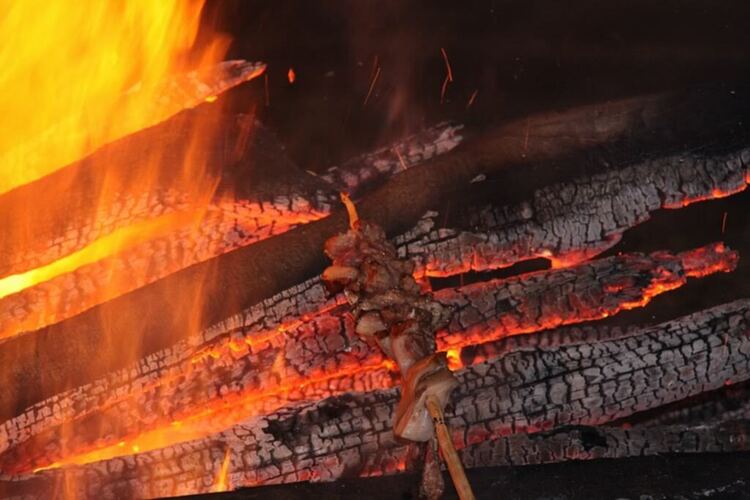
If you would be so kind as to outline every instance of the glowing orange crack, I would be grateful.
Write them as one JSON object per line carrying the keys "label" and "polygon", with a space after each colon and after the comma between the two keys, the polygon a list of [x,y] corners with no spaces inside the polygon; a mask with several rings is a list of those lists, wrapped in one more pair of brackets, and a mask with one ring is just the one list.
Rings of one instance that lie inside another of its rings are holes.
{"label": "glowing orange crack", "polygon": [[[291,380],[270,390],[264,391],[253,390],[209,401],[201,405],[201,410],[185,416],[180,419],[120,441],[116,444],[69,455],[50,464],[35,468],[35,472],[76,464],[80,465],[137,453],[152,451],[182,442],[194,440],[226,429],[235,423],[258,415],[260,411],[274,412],[286,405],[288,401],[265,401],[273,398],[296,392],[304,393],[305,388],[312,387],[318,391],[314,393],[315,397],[328,397],[338,392],[319,388],[320,386],[338,379],[353,378],[360,374],[375,372],[380,370],[389,371],[395,368],[394,364],[388,359],[373,365],[361,365],[314,377],[310,376]],[[392,384],[383,384],[372,389],[386,388]]]}

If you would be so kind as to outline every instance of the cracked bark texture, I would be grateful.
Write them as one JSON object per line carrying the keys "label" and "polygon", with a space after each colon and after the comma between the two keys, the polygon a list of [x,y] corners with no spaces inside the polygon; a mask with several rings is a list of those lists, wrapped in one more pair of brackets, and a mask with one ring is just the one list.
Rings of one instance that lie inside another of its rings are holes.
{"label": "cracked bark texture", "polygon": [[403,140],[377,150],[362,157],[347,161],[340,166],[331,167],[320,176],[337,190],[346,192],[353,198],[361,196],[366,189],[371,189],[380,182],[397,173],[438,155],[445,153],[453,149],[461,142],[463,138],[460,133],[464,126],[450,123],[440,123]]}
{"label": "cracked bark texture", "polygon": [[[657,429],[581,429],[576,426],[596,426],[750,377],[750,300],[740,300],[659,325],[641,329],[637,334],[623,339],[516,352],[457,372],[461,383],[446,414],[456,444],[469,460],[496,459],[514,463],[533,463],[572,458],[593,458],[600,454],[641,453],[652,442],[671,451],[717,451],[744,448],[746,431],[709,433],[681,428],[665,432],[663,444],[655,438]],[[407,469],[414,460],[414,449],[394,439],[389,424],[399,397],[397,389],[388,389],[365,393],[351,393],[308,404],[293,406],[263,417],[255,417],[212,436],[163,449],[63,470],[49,470],[33,476],[5,477],[5,486],[20,492],[27,488],[45,488],[67,473],[83,496],[115,497],[123,495],[152,496],[208,491],[216,474],[210,465],[220,464],[227,448],[231,455],[230,478],[234,486],[310,480],[331,480],[346,476],[390,473]]]}
{"label": "cracked bark texture", "polygon": [[[215,330],[144,359],[141,363],[103,379],[40,403],[0,427],[0,469],[34,468],[60,460],[63,448],[67,454],[118,441],[157,429],[170,429],[173,421],[192,420],[200,429],[215,428],[278,409],[285,404],[340,394],[356,386],[358,390],[374,390],[399,383],[380,352],[360,340],[345,309],[330,310],[344,301],[332,297],[325,306],[300,318],[301,311],[287,312],[294,301],[288,296],[269,301],[266,311],[250,311],[235,323],[225,321],[221,334]],[[499,280],[439,291],[434,298],[453,310],[449,326],[436,334],[439,350],[469,346],[473,361],[487,360],[503,351],[489,342],[513,335],[602,317],[650,299],[650,295],[683,285],[687,276],[732,269],[738,256],[719,244],[673,255],[662,252],[651,255],[629,254],[611,257],[569,269],[545,271],[507,280]],[[551,347],[619,337],[620,329],[586,328],[579,330],[555,330],[518,338],[516,349],[542,345]],[[313,285],[293,297],[306,306],[326,296]],[[205,421],[191,417],[195,408],[216,408]],[[296,385],[304,386],[304,390],[288,391]],[[274,316],[282,322],[272,323]]]}
{"label": "cracked bark texture", "polygon": [[727,154],[715,155],[687,153],[659,158],[617,168],[600,174],[551,185],[538,190],[526,201],[510,206],[488,207],[465,222],[472,230],[463,230],[437,227],[434,218],[428,218],[395,241],[401,246],[401,257],[414,259],[425,269],[427,275],[442,276],[473,270],[477,271],[506,267],[523,260],[544,257],[559,267],[587,260],[615,245],[626,230],[646,221],[654,210],[679,208],[698,201],[727,196],[744,190],[750,180],[750,149],[743,148]]}
{"label": "cracked bark texture", "polygon": [[708,426],[717,425],[732,421],[750,420],[750,384],[746,382],[727,386],[718,390],[705,393],[689,399],[672,404],[662,408],[631,417],[615,424],[648,427],[648,426],[675,425],[693,426],[704,425]]}

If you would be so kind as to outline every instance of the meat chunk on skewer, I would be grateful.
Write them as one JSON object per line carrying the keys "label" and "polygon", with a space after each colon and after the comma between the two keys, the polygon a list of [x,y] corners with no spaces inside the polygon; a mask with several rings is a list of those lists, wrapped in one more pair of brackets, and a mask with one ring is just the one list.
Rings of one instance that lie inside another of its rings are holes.
{"label": "meat chunk on skewer", "polygon": [[368,342],[377,344],[386,355],[397,363],[402,377],[402,394],[394,422],[394,434],[413,441],[428,441],[435,436],[432,418],[426,406],[427,399],[433,397],[443,410],[457,382],[447,366],[445,354],[436,352],[435,332],[447,323],[449,311],[420,287],[413,277],[413,262],[399,260],[394,246],[388,241],[382,228],[359,219],[350,200],[342,195],[350,216],[350,230],[331,238],[325,243],[325,251],[334,263],[323,272],[323,280],[333,290],[343,290],[354,316],[356,333]]}

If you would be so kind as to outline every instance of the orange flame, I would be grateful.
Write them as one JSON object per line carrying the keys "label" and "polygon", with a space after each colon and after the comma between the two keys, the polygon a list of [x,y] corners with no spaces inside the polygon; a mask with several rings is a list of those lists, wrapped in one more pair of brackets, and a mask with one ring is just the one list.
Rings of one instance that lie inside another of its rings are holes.
{"label": "orange flame", "polygon": [[[182,109],[217,100],[216,92],[260,75],[265,67],[237,61],[216,65],[228,46],[227,40],[212,33],[201,51],[194,47],[204,0],[183,0],[112,2],[52,0],[40,8],[26,2],[15,2],[0,14],[0,60],[4,69],[0,79],[0,129],[0,194],[46,176],[86,156],[103,145],[163,121]],[[56,261],[0,278],[0,298],[60,276],[178,228],[199,222],[219,180],[208,174],[205,150],[198,142],[211,140],[215,121],[200,114],[179,137],[184,138],[185,154],[181,164],[170,164],[158,146],[135,157],[138,163],[113,175],[95,155],[85,167],[91,173],[93,192],[83,193],[83,199],[72,200],[79,208],[97,216],[86,223],[104,235],[84,247],[70,250]],[[129,226],[106,219],[112,200],[140,200],[155,187],[158,178],[162,189],[176,191],[188,201],[184,213],[165,215],[146,221],[137,212]],[[3,235],[21,248],[36,235],[31,207],[19,207]],[[39,202],[63,211],[70,201],[62,184],[56,192],[39,192]],[[70,227],[70,232],[82,231],[81,244],[87,244],[84,228]],[[102,291],[103,298],[125,292]],[[117,199],[115,192],[129,195]]]}
{"label": "orange flame", "polygon": [[126,248],[149,237],[154,237],[161,234],[179,224],[189,222],[196,215],[192,213],[178,213],[165,215],[154,219],[139,222],[122,228],[100,238],[82,249],[46,265],[21,273],[0,279],[0,298],[10,295],[38,283],[43,282],[73,271],[83,266],[99,260],[118,251]]}
{"label": "orange flame", "polygon": [[216,485],[214,491],[217,492],[222,492],[229,491],[230,485],[228,480],[228,476],[230,463],[231,453],[231,449],[227,447],[225,454],[222,464],[218,472],[215,482]]}

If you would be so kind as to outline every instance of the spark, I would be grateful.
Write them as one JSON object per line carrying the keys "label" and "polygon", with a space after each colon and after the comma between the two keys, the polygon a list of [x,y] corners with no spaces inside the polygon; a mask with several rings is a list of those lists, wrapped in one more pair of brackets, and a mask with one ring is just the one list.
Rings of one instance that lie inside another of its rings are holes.
{"label": "spark", "polygon": [[367,94],[362,106],[366,106],[372,93],[376,83],[380,75],[381,71],[381,70],[380,66],[377,66],[373,77]]}
{"label": "spark", "polygon": [[268,73],[267,72],[264,76],[265,101],[265,103],[266,107],[270,106],[269,82],[269,80]]}
{"label": "spark", "polygon": [[449,82],[449,77],[447,74],[444,80],[441,90],[441,97],[440,99],[441,105],[444,101],[444,99],[447,88],[447,86]]}
{"label": "spark", "polygon": [[466,110],[467,109],[472,106],[478,94],[478,89],[475,89],[471,95],[466,106]]}
{"label": "spark", "polygon": [[453,75],[451,66],[445,49],[441,47],[441,53],[443,57],[445,63],[446,69],[446,76],[443,82],[441,90],[441,100],[440,98],[441,105],[444,101],[445,95],[447,89],[448,83],[453,81]]}
{"label": "spark", "polygon": [[403,171],[407,170],[407,166],[404,160],[402,155],[398,149],[399,148],[394,147],[393,150],[397,156],[401,167]]}
{"label": "spark", "polygon": [[291,67],[290,67],[287,74],[288,80],[290,84],[293,84],[294,83],[296,79],[296,75],[294,69]]}
{"label": "spark", "polygon": [[453,75],[451,66],[446,52],[444,48],[440,48],[446,67],[447,73],[447,77],[450,82],[453,82]]}

